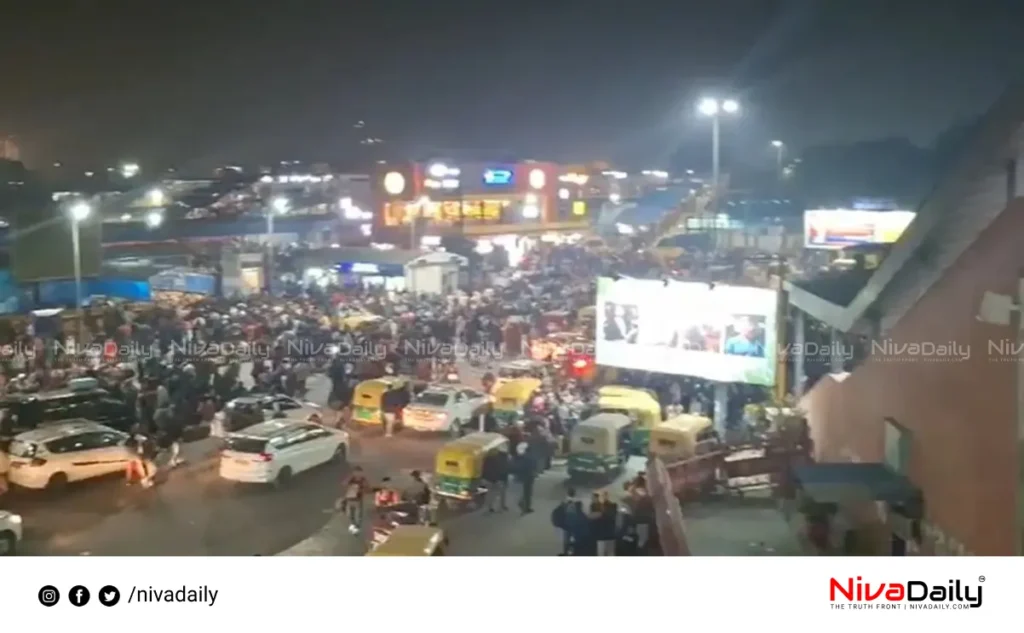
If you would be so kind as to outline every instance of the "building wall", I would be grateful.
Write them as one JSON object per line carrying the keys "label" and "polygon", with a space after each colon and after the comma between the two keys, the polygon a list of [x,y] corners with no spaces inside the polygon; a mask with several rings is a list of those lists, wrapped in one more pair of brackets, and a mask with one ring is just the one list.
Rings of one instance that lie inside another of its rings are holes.
{"label": "building wall", "polygon": [[[819,461],[883,462],[885,417],[892,418],[911,432],[908,475],[925,493],[926,529],[943,533],[947,539],[960,542],[969,552],[980,555],[1012,555],[1015,550],[1015,500],[1018,470],[1015,411],[1015,359],[1002,356],[995,345],[1015,336],[1015,328],[980,323],[975,317],[985,290],[1015,296],[1018,272],[1024,268],[1024,253],[1019,236],[1024,234],[1024,199],[1018,197],[943,277],[876,345],[892,344],[887,350],[876,346],[871,357],[840,382],[823,379],[804,399]],[[928,355],[898,346],[910,343],[930,343],[948,348]]]}

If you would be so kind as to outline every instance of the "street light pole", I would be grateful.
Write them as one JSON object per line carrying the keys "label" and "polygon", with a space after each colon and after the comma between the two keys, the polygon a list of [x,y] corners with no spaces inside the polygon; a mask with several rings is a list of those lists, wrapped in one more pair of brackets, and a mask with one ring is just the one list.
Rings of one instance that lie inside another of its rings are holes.
{"label": "street light pole", "polygon": [[82,307],[83,299],[80,242],[80,223],[88,218],[92,210],[90,205],[85,202],[77,202],[70,207],[69,212],[72,233],[73,267],[75,286],[75,306],[78,323],[78,337],[81,344],[84,330],[84,312]]}
{"label": "street light pole", "polygon": [[[717,194],[720,181],[720,118],[717,111],[711,116],[712,120],[712,179],[713,191]],[[717,206],[717,195],[714,198]]]}
{"label": "street light pole", "polygon": [[275,273],[274,224],[274,217],[276,213],[285,213],[288,209],[289,203],[287,199],[282,197],[278,197],[273,199],[266,211],[267,225],[266,225],[267,259],[266,269],[267,278],[265,286],[268,293],[272,292]]}
{"label": "street light pole", "polygon": [[782,165],[783,167],[783,160],[785,149],[785,143],[780,140],[773,140],[772,145],[776,150],[776,175],[781,180],[783,172]]}

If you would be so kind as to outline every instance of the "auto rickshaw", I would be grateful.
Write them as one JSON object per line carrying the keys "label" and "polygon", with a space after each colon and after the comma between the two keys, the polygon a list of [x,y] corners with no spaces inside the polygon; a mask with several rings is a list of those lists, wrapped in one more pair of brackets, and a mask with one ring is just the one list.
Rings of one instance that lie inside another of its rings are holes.
{"label": "auto rickshaw", "polygon": [[382,321],[382,317],[369,313],[356,313],[339,316],[337,320],[339,327],[353,331],[357,330],[364,326]]}
{"label": "auto rickshaw", "polygon": [[627,397],[638,396],[642,397],[647,396],[658,402],[658,397],[656,393],[651,390],[644,388],[619,385],[606,385],[599,388],[598,393],[599,397],[610,396],[623,396]]}
{"label": "auto rickshaw", "polygon": [[500,433],[487,433],[475,432],[449,442],[440,448],[436,456],[434,486],[434,492],[438,497],[463,502],[474,501],[480,492],[484,463],[488,456],[496,452],[509,450],[509,439]]}
{"label": "auto rickshaw", "polygon": [[688,459],[697,455],[707,453],[718,444],[718,438],[711,419],[705,416],[690,414],[681,414],[657,425],[650,431],[649,450],[650,454],[661,458],[667,462]]}
{"label": "auto rickshaw", "polygon": [[589,324],[596,324],[596,306],[587,306],[579,310],[577,314],[577,319],[584,328]]}
{"label": "auto rickshaw", "polygon": [[409,379],[401,376],[386,376],[361,382],[356,386],[353,397],[353,404],[352,419],[358,423],[374,425],[383,425],[383,413],[382,404],[384,395],[388,392],[398,390],[405,391],[408,399],[408,391]]}
{"label": "auto rickshaw", "polygon": [[373,547],[366,555],[371,556],[441,556],[445,554],[445,547],[448,542],[444,532],[439,528],[430,526],[418,525],[401,525],[394,528],[383,541]]}
{"label": "auto rickshaw", "polygon": [[499,426],[505,426],[513,424],[520,418],[536,392],[542,385],[541,380],[534,378],[516,378],[499,382],[493,392],[493,413],[495,420]]}
{"label": "auto rickshaw", "polygon": [[611,477],[621,472],[633,451],[631,447],[634,423],[627,415],[612,413],[599,413],[575,425],[570,438],[570,449],[567,468],[570,479],[577,478],[584,475],[596,475]]}
{"label": "auto rickshaw", "polygon": [[539,324],[539,328],[541,332],[561,332],[568,329],[570,320],[570,313],[566,311],[551,311],[542,313]]}
{"label": "auto rickshaw", "polygon": [[631,395],[609,395],[599,396],[598,403],[598,411],[603,412],[625,414],[635,421],[636,425],[633,431],[633,437],[632,448],[635,454],[643,454],[648,446],[650,431],[662,421],[662,413],[660,403],[642,391]]}

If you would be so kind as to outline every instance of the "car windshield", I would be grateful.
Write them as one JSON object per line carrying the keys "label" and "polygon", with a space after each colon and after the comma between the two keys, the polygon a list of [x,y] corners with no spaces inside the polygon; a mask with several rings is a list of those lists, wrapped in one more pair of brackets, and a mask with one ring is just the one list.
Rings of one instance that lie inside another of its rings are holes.
{"label": "car windshield", "polygon": [[256,454],[265,452],[267,443],[264,439],[244,437],[229,437],[226,441],[226,450],[243,453]]}
{"label": "car windshield", "polygon": [[423,392],[415,399],[415,404],[436,407],[443,407],[447,405],[450,397],[448,393],[432,392]]}

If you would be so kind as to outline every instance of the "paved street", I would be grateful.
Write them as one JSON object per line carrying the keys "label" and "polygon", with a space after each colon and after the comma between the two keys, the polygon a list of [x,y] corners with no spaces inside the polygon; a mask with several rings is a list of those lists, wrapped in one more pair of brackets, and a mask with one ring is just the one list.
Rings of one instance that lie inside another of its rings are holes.
{"label": "paved street", "polygon": [[[60,498],[25,492],[14,493],[4,505],[24,516],[26,532],[22,552],[29,555],[275,555],[285,551],[299,555],[359,555],[365,550],[361,539],[347,534],[347,526],[334,509],[344,475],[342,466],[330,465],[298,477],[283,491],[222,481],[217,474],[217,440],[209,439],[186,445],[187,464],[170,472],[166,481],[149,490],[126,486],[118,479],[90,483],[71,488]],[[509,493],[509,511],[490,514],[483,510],[459,513],[444,520],[452,555],[552,555],[560,551],[560,538],[550,523],[551,511],[566,494],[566,475],[559,467],[539,477],[535,487],[534,513],[524,516],[517,510],[520,488],[514,483]],[[694,551],[699,554],[756,554],[766,552],[789,553],[797,551],[775,509],[756,505],[721,503],[684,508]],[[351,462],[362,466],[374,482],[387,475],[401,482],[413,468],[432,472],[434,454],[444,439],[405,434],[386,439],[375,430],[353,434]],[[325,403],[328,387],[325,377],[311,379],[310,401]],[[643,466],[642,460],[633,460],[624,476],[606,485],[615,495],[622,491],[622,482]],[[585,501],[596,487],[579,487],[579,497]]]}

